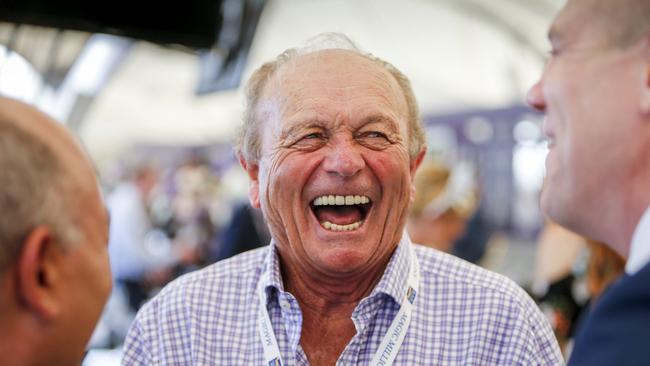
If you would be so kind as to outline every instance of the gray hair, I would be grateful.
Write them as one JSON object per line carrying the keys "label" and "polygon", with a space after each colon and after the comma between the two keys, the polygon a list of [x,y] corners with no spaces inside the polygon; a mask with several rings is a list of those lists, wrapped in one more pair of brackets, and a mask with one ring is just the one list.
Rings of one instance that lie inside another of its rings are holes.
{"label": "gray hair", "polygon": [[247,83],[245,90],[246,104],[243,123],[239,131],[236,147],[238,153],[242,154],[246,161],[258,161],[261,156],[260,120],[257,115],[256,110],[265,86],[281,66],[302,55],[326,49],[343,49],[355,52],[378,65],[390,73],[397,82],[401,89],[407,104],[409,140],[409,153],[412,159],[425,147],[425,138],[417,102],[408,78],[393,65],[371,54],[362,51],[345,35],[338,33],[324,33],[312,38],[303,47],[287,49],[273,60],[264,64],[254,71]]}
{"label": "gray hair", "polygon": [[64,190],[64,173],[59,156],[50,146],[17,125],[0,117],[0,209],[3,213],[0,217],[0,275],[20,255],[23,241],[36,226],[45,225],[51,228],[58,242],[65,245],[79,239],[79,232],[73,227],[65,204],[67,195]]}

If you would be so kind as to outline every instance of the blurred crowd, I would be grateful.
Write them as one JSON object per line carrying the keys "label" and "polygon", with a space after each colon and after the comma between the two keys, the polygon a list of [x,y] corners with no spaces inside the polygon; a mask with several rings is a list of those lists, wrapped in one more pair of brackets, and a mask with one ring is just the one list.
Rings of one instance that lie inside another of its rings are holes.
{"label": "blurred crowd", "polygon": [[[111,348],[120,346],[138,309],[166,284],[181,275],[243,252],[269,243],[270,235],[260,210],[252,208],[240,192],[247,184],[238,174],[240,168],[234,163],[226,168],[213,166],[209,159],[191,157],[163,167],[152,159],[128,159],[105,177],[107,201],[111,219],[109,248],[114,290],[90,344],[97,348]],[[468,261],[493,269],[487,257],[494,256],[501,236],[481,212],[480,174],[472,163],[467,161],[450,162],[430,157],[423,164],[415,178],[416,195],[408,218],[407,231],[414,242],[453,254]],[[624,259],[603,244],[583,238],[551,222],[546,222],[540,231],[535,250],[535,266],[531,284],[523,284],[538,303],[551,324],[565,356],[569,354],[577,325],[592,301],[624,271]]]}
{"label": "blurred crowd", "polygon": [[271,238],[259,210],[254,210],[232,189],[232,185],[247,184],[239,182],[236,174],[230,175],[228,169],[238,170],[238,166],[214,167],[208,159],[191,156],[176,163],[166,164],[156,163],[152,157],[125,158],[123,162],[106,174],[104,179],[107,205],[110,213],[109,251],[114,288],[103,316],[91,342],[92,346],[103,348],[120,346],[138,309],[168,283],[179,276],[250,249],[267,244]]}

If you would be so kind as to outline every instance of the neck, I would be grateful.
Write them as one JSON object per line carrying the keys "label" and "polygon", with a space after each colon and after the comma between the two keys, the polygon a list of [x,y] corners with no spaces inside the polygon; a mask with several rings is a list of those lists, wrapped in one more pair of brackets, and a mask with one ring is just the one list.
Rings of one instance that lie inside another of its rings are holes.
{"label": "neck", "polygon": [[643,214],[650,204],[650,196],[643,200],[641,195],[636,196],[632,195],[628,195],[622,198],[609,200],[609,204],[602,206],[607,208],[600,211],[600,215],[597,215],[588,227],[579,232],[589,233],[590,238],[601,241],[609,246],[625,258],[629,258],[632,239],[637,226]]}
{"label": "neck", "polygon": [[0,303],[0,365],[24,365],[29,366],[52,365],[70,365],[69,361],[61,357],[67,352],[53,345],[57,339],[61,339],[61,335],[53,333],[50,324],[46,321],[33,315],[20,306],[15,306],[5,303]]}
{"label": "neck", "polygon": [[23,325],[24,319],[23,314],[13,296],[17,291],[14,286],[15,282],[15,278],[8,275],[0,276],[0,365],[28,365],[33,364],[25,357],[30,354],[27,350],[32,339],[28,337],[31,334],[27,334],[26,329]]}
{"label": "neck", "polygon": [[[31,335],[26,332],[24,328],[14,327],[15,322],[3,322],[8,319],[2,319],[0,322],[4,326],[0,331],[0,364],[5,365],[37,365],[46,363],[40,363],[34,358],[43,353],[43,350],[39,350],[32,341],[35,335]],[[5,328],[5,325],[10,326]]]}
{"label": "neck", "polygon": [[650,205],[650,199],[646,201],[633,200],[635,202],[630,202],[624,207],[628,208],[621,213],[621,219],[619,235],[612,238],[612,246],[622,255],[626,258],[629,258],[633,235],[643,215]]}
{"label": "neck", "polygon": [[346,276],[336,277],[319,274],[315,275],[311,272],[290,264],[288,261],[281,261],[284,283],[286,290],[294,295],[304,310],[310,310],[324,316],[339,314],[348,318],[360,300],[369,295],[381,278],[390,257],[374,268],[370,268],[365,272]]}
{"label": "neck", "polygon": [[356,329],[351,317],[354,310],[360,301],[369,294],[381,278],[388,260],[373,268],[359,274],[339,277],[326,276],[308,271],[293,265],[288,261],[281,260],[285,289],[296,297],[302,311],[303,319],[300,343],[311,364],[326,365],[334,365],[349,342],[356,333]]}
{"label": "neck", "polygon": [[[578,212],[578,216],[584,216],[589,218],[575,227],[570,229],[589,238],[600,241],[609,246],[625,258],[629,258],[632,237],[641,217],[650,204],[650,192],[647,188],[650,180],[650,166],[646,167],[648,159],[639,159],[632,165],[627,167],[624,173],[618,173],[611,180],[604,183],[601,196],[597,199],[593,199],[589,207]],[[631,148],[631,150],[638,152],[635,156],[650,156],[650,142],[647,149]]]}
{"label": "neck", "polygon": [[643,141],[631,146],[630,151],[635,151],[635,156],[642,157],[634,160],[627,170],[628,174],[619,182],[620,191],[622,196],[618,202],[614,202],[611,206],[619,210],[614,213],[619,221],[611,221],[615,226],[610,227],[611,238],[605,243],[609,244],[625,258],[629,257],[631,244],[634,233],[641,218],[650,205],[650,192],[648,189],[648,183],[650,180],[650,162],[647,157],[650,156],[650,118],[643,122],[645,126],[645,131],[640,133],[645,135]]}

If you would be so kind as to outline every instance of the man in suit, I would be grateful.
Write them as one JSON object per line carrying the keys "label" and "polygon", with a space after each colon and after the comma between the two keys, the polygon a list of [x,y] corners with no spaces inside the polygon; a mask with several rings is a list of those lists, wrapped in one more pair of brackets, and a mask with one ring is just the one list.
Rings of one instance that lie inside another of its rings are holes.
{"label": "man in suit", "polygon": [[0,222],[0,365],[79,365],[88,341],[110,292],[111,284],[107,247],[108,219],[93,168],[82,149],[63,126],[31,107],[17,101],[0,97]]}
{"label": "man in suit", "polygon": [[542,209],[555,221],[580,234],[607,243],[627,259],[626,275],[603,294],[578,334],[570,365],[650,365],[650,16],[650,0],[569,0],[554,21],[549,34],[552,52],[541,79],[530,89],[528,103],[547,114],[543,129],[549,140],[549,154],[546,161],[547,179],[541,198]]}

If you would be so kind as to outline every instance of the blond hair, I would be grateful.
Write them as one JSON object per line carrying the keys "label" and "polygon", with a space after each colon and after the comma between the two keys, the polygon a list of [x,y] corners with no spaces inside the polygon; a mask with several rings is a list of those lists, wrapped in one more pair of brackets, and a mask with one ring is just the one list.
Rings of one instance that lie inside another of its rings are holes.
{"label": "blond hair", "polygon": [[435,160],[427,160],[422,165],[418,171],[414,179],[414,184],[416,191],[414,201],[410,213],[411,217],[419,217],[433,208],[438,215],[452,215],[459,218],[468,219],[474,212],[478,204],[478,193],[473,184],[461,187],[459,191],[451,194],[452,190],[450,185],[454,184],[454,172],[447,166]]}

